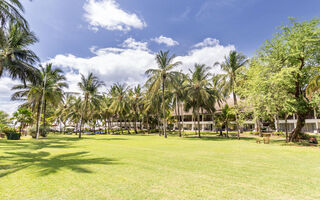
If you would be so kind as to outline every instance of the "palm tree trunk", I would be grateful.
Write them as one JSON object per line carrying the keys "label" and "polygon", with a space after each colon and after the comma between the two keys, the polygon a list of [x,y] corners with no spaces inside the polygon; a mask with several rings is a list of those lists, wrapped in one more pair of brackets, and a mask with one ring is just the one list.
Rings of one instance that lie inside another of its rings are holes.
{"label": "palm tree trunk", "polygon": [[39,137],[39,131],[40,125],[41,111],[41,101],[38,102],[37,112],[37,116],[36,129],[36,139],[40,138]]}
{"label": "palm tree trunk", "polygon": [[149,135],[150,133],[149,120],[149,115],[147,113],[147,122],[146,120],[147,124],[147,131]]}
{"label": "palm tree trunk", "polygon": [[43,131],[45,131],[46,123],[46,109],[47,101],[45,98],[43,108]]}
{"label": "palm tree trunk", "polygon": [[122,121],[122,117],[120,117],[120,124],[121,134],[123,134]]}
{"label": "palm tree trunk", "polygon": [[83,110],[81,111],[80,126],[79,139],[81,138],[82,132],[83,119],[83,115],[85,111],[86,113],[87,105],[87,98],[85,98],[85,106]]}
{"label": "palm tree trunk", "polygon": [[158,128],[159,136],[161,136],[160,122],[160,115],[158,109],[157,111],[157,115],[158,121],[157,119],[158,123]]}
{"label": "palm tree trunk", "polygon": [[[238,121],[238,117],[239,117],[237,112],[235,116],[236,120],[237,131],[238,133],[237,134],[237,138],[240,139],[240,127]],[[233,96],[234,102],[234,106],[237,106],[237,100],[236,95],[234,91],[234,88],[233,91]]]}
{"label": "palm tree trunk", "polygon": [[[177,99],[176,97],[176,102],[175,111],[176,125],[178,128],[179,130],[179,126],[178,119],[179,121],[178,117],[177,110],[178,109],[177,106],[178,108],[177,103]],[[175,131],[175,130],[174,129],[174,131]]]}
{"label": "palm tree trunk", "polygon": [[165,78],[163,78],[162,85],[162,99],[163,107],[162,105],[163,109],[162,107],[163,111],[163,124],[164,138],[167,138],[166,129],[166,122],[165,107],[165,97],[164,99],[165,91]]}
{"label": "palm tree trunk", "polygon": [[198,127],[198,137],[200,138],[201,137],[200,132],[200,112],[198,107],[197,111],[197,115]]}
{"label": "palm tree trunk", "polygon": [[179,133],[179,137],[183,136],[181,134],[181,130],[180,117],[180,107],[178,103],[178,123]]}
{"label": "palm tree trunk", "polygon": [[135,122],[134,127],[135,134],[138,134],[137,129],[137,119],[136,115],[137,117],[137,113],[134,118],[134,124]]}

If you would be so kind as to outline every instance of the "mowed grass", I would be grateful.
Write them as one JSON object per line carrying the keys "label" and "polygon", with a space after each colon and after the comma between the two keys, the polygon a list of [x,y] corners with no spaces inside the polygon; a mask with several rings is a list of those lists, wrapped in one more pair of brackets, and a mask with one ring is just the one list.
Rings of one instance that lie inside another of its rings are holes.
{"label": "mowed grass", "polygon": [[320,199],[320,149],[316,147],[283,146],[281,142],[273,142],[269,145],[261,144],[256,144],[254,139],[243,139],[239,141],[234,139],[224,139],[216,137],[202,138],[185,138],[171,137],[167,139],[157,136],[124,136],[86,136],[80,140],[73,136],[54,136],[38,141],[27,139],[20,141],[12,141],[0,140],[0,199],[24,199],[78,199],[204,199],[308,199]]}

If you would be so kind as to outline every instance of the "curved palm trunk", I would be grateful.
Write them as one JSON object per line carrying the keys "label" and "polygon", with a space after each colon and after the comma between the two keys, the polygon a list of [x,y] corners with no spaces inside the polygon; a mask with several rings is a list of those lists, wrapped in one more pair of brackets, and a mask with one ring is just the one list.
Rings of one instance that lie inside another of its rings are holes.
{"label": "curved palm trunk", "polygon": [[163,109],[162,107],[163,111],[163,126],[164,138],[167,138],[166,129],[166,125],[167,121],[166,123],[165,108],[165,100],[164,96],[165,92],[165,78],[163,78],[162,85],[162,97]]}

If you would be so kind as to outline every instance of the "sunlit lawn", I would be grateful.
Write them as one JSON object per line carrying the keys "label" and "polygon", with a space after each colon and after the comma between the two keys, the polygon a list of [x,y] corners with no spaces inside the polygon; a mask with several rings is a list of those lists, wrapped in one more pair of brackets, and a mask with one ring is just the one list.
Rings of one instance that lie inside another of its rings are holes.
{"label": "sunlit lawn", "polygon": [[216,137],[204,138],[185,138],[171,137],[167,139],[157,136],[85,136],[81,141],[74,136],[54,136],[38,141],[27,139],[20,141],[12,141],[0,140],[0,199],[72,199],[76,200],[81,199],[292,199],[320,199],[320,147],[283,146],[281,142],[275,141],[269,145],[265,144],[256,144],[254,139],[243,139],[239,141],[234,139],[224,139]]}

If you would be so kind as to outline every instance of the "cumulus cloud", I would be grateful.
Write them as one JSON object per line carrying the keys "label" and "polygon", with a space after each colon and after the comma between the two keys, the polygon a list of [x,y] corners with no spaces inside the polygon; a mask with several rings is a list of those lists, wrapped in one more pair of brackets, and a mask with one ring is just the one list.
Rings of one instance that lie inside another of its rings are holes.
{"label": "cumulus cloud", "polygon": [[193,68],[194,64],[196,63],[200,64],[204,64],[212,67],[212,73],[221,73],[220,67],[217,66],[213,67],[214,63],[219,62],[223,62],[226,55],[228,55],[230,51],[235,50],[235,46],[234,45],[230,45],[224,46],[220,44],[219,40],[211,38],[207,38],[202,41],[202,42],[195,44],[191,50],[184,56],[179,56],[175,59],[183,62],[181,69],[186,73],[189,68]]}
{"label": "cumulus cloud", "polygon": [[130,28],[142,29],[147,26],[143,19],[140,19],[136,14],[127,12],[121,9],[118,3],[114,0],[87,0],[83,7],[85,11],[84,15],[85,19],[90,25],[93,30],[97,31],[100,27],[109,30],[113,30],[128,31],[132,29]]}
{"label": "cumulus cloud", "polygon": [[[124,82],[130,85],[134,84],[138,82],[142,83],[145,79],[144,73],[147,69],[156,65],[154,58],[154,54],[147,48],[147,42],[138,42],[132,38],[128,38],[119,47],[98,48],[94,47],[89,50],[94,54],[92,57],[86,58],[77,57],[71,54],[65,55],[58,55],[48,61],[52,63],[56,66],[62,67],[68,71],[67,76],[70,76],[70,82],[76,81],[79,73],[86,74],[92,72],[96,74],[109,85],[116,82]],[[74,89],[77,85],[71,84],[70,90]]]}
{"label": "cumulus cloud", "polygon": [[9,114],[11,114],[16,111],[21,102],[17,101],[10,101],[11,97],[12,93],[13,95],[13,91],[11,91],[11,89],[14,85],[21,84],[19,81],[13,80],[11,78],[7,77],[4,77],[0,78],[0,110],[4,111]]}
{"label": "cumulus cloud", "polygon": [[170,37],[166,37],[162,35],[161,36],[151,39],[153,41],[159,44],[165,44],[167,46],[174,46],[179,45],[179,43],[171,38]]}

